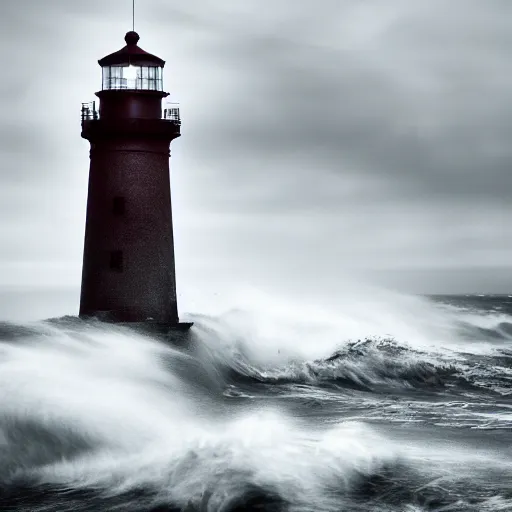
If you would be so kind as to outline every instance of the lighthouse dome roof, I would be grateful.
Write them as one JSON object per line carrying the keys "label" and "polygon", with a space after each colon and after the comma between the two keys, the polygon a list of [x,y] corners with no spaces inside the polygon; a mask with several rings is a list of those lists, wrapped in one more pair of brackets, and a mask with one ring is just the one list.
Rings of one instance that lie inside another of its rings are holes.
{"label": "lighthouse dome roof", "polygon": [[112,66],[132,65],[135,66],[153,66],[164,67],[165,61],[156,56],[149,53],[140,48],[137,43],[140,39],[139,35],[133,31],[131,31],[126,34],[125,38],[126,46],[120,50],[104,57],[98,61],[101,67]]}

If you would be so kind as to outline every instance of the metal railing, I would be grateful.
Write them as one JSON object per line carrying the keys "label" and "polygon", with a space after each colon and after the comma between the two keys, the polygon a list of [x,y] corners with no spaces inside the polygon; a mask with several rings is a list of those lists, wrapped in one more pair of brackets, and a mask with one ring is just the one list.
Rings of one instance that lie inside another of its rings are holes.
{"label": "metal railing", "polygon": [[94,100],[93,102],[83,103],[82,102],[81,117],[82,122],[91,120],[95,120],[99,119],[99,112],[96,108],[96,103]]}
{"label": "metal railing", "polygon": [[174,123],[175,124],[181,125],[180,109],[176,106],[165,108],[164,107],[163,114],[163,119]]}
{"label": "metal railing", "polygon": [[[177,125],[181,125],[180,110],[178,104],[166,104],[166,105],[162,112],[162,119],[170,122]],[[96,101],[91,101],[93,102],[82,103],[81,116],[81,122],[88,121],[96,120],[100,119],[100,115],[99,111],[96,107]]]}

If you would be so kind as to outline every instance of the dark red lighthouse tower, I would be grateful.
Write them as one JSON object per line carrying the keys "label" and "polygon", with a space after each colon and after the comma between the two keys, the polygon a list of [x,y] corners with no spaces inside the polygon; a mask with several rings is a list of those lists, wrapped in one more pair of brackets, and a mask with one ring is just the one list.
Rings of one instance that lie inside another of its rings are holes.
{"label": "dark red lighthouse tower", "polygon": [[142,50],[138,45],[139,37],[136,32],[128,32],[125,37],[126,47],[100,60],[103,76],[102,90],[95,94],[99,99],[99,110],[94,102],[82,106],[82,137],[90,141],[90,167],[80,309],[80,317],[96,316],[114,322],[152,322],[165,325],[186,327],[191,324],[179,324],[177,308],[169,168],[170,142],[180,136],[181,121],[178,108],[162,108],[162,102],[168,95],[163,89],[163,60]]}

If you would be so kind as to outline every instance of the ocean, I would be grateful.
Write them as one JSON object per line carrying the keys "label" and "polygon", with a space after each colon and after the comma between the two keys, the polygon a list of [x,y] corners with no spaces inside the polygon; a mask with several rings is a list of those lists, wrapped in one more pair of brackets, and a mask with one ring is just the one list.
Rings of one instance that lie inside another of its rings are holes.
{"label": "ocean", "polygon": [[339,512],[512,511],[512,300],[511,296],[474,296],[404,297],[387,302],[383,297],[368,296],[326,308],[313,304],[301,307],[269,301],[257,310],[234,309],[220,315],[188,315],[194,323],[188,346],[183,347],[122,327],[68,317],[36,322],[0,323],[0,511],[223,511]]}

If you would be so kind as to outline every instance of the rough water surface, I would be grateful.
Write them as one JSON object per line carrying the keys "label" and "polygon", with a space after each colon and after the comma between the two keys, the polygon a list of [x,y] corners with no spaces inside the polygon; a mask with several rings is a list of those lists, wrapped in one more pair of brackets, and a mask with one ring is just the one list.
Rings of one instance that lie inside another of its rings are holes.
{"label": "rough water surface", "polygon": [[190,346],[185,350],[128,329],[68,318],[22,324],[0,323],[0,510],[61,511],[319,511],[512,511],[512,297],[469,296],[459,297],[406,298],[391,307],[376,300],[338,310],[315,310],[308,317],[275,307],[269,312],[234,311],[218,317],[195,315]]}

